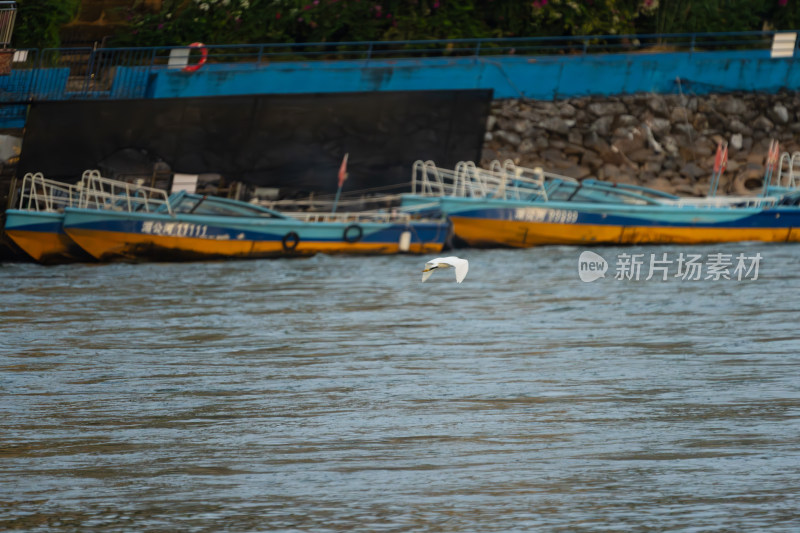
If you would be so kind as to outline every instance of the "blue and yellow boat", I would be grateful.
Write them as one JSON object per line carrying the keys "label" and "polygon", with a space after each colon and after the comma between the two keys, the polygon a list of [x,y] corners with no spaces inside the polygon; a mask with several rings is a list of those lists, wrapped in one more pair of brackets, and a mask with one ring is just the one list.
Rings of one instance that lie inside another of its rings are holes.
{"label": "blue and yellow boat", "polygon": [[691,244],[748,241],[779,242],[800,242],[800,209],[795,206],[775,205],[767,207],[752,207],[730,206],[707,207],[660,204],[640,205],[600,205],[576,202],[550,202],[534,205],[506,200],[451,198],[443,198],[440,205],[453,223],[455,235],[471,246],[493,246],[526,247],[549,244],[659,244],[672,243]]}
{"label": "blue and yellow boat", "polygon": [[4,229],[9,238],[24,252],[37,262],[44,264],[57,264],[80,261],[91,261],[91,257],[64,233],[62,225],[64,208],[78,204],[80,185],[70,185],[47,179],[40,173],[28,173],[23,177],[22,184],[19,189],[17,207],[6,211]]}
{"label": "blue and yellow boat", "polygon": [[508,162],[504,165],[496,164],[488,171],[467,163],[450,172],[423,165],[415,176],[415,193],[404,197],[404,204],[420,207],[435,198],[438,207],[452,222],[455,237],[472,247],[527,247],[551,244],[584,245],[609,244],[658,244],[671,243],[694,244],[745,241],[800,242],[800,190],[792,187],[764,187],[769,194],[756,197],[683,198],[644,187],[612,184],[593,180],[578,181],[536,170],[516,168]]}
{"label": "blue and yellow boat", "polygon": [[356,254],[436,253],[442,250],[448,236],[449,224],[444,220],[416,220],[408,214],[372,213],[329,215],[324,216],[304,214],[290,216],[259,205],[225,198],[182,192],[160,198],[126,190],[125,194],[109,189],[115,183],[111,180],[102,178],[94,180],[101,185],[84,187],[84,196],[91,205],[112,204],[118,208],[105,209],[70,207],[64,209],[63,228],[67,236],[97,260],[185,260],[231,258],[255,258],[309,256],[317,253]]}
{"label": "blue and yellow boat", "polygon": [[180,260],[309,256],[317,253],[348,254],[439,253],[449,237],[449,223],[443,218],[431,219],[401,212],[342,213],[338,214],[300,213],[291,216],[254,204],[225,198],[180,192],[170,195],[163,190],[104,178],[96,171],[87,171],[78,185],[69,185],[44,179],[40,174],[27,180],[22,188],[20,209],[9,210],[5,229],[11,239],[35,260],[44,263],[98,260]]}

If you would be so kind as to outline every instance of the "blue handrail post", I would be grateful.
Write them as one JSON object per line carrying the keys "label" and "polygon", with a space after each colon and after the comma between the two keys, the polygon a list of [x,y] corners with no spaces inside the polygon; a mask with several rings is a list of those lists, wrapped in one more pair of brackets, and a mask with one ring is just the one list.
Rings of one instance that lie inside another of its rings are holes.
{"label": "blue handrail post", "polygon": [[692,33],[691,36],[691,40],[690,53],[693,53],[695,50],[696,34]]}
{"label": "blue handrail post", "polygon": [[368,47],[367,54],[366,63],[368,64],[371,59],[371,57],[373,49],[373,42],[370,42]]}
{"label": "blue handrail post", "polygon": [[263,54],[264,45],[263,44],[259,46],[259,48],[257,62],[257,66],[261,67],[261,63]]}

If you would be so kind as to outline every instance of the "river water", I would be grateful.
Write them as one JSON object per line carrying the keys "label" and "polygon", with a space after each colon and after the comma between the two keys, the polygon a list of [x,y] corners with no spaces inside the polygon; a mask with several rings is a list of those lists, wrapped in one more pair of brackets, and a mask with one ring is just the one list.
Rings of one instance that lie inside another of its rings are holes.
{"label": "river water", "polygon": [[[464,284],[455,284],[453,270],[436,272],[427,283],[419,282],[424,257],[316,257],[308,259],[220,262],[42,266],[19,263],[0,264],[0,530],[229,531],[526,531],[639,530],[708,531],[796,531],[800,524],[800,246],[742,243],[704,247],[599,248],[594,250],[609,262],[606,277],[590,283],[578,279],[579,248],[551,247],[526,250],[457,250],[471,265]],[[675,259],[681,254],[760,256],[758,277],[687,280],[677,276],[645,278],[650,253]],[[615,279],[624,254],[645,253],[641,279]]]}

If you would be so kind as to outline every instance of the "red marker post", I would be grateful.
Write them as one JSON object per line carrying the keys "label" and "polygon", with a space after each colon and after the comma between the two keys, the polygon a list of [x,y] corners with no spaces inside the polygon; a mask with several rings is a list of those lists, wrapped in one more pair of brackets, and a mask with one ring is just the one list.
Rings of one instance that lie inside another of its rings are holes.
{"label": "red marker post", "polygon": [[335,213],[343,185],[348,176],[346,169],[349,153],[346,153],[343,159],[339,170],[338,177],[338,186],[332,210],[332,213]]}

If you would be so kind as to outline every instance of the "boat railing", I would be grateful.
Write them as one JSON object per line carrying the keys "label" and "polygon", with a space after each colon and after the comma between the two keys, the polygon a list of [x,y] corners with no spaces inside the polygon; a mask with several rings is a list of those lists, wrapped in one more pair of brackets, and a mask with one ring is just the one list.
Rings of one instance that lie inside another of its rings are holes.
{"label": "boat railing", "polygon": [[516,165],[512,160],[507,159],[501,163],[496,160],[491,163],[490,168],[501,168],[512,186],[511,196],[507,195],[509,199],[521,200],[539,198],[544,201],[548,201],[548,188],[552,183],[574,182],[578,182],[573,178],[544,171],[541,167],[529,168]]}
{"label": "boat railing", "polygon": [[396,223],[408,223],[412,218],[410,214],[398,211],[391,212],[343,212],[339,213],[313,212],[282,212],[282,214],[301,221],[315,223],[322,222],[357,223],[374,222],[385,223],[389,222]]}
{"label": "boat railing", "polygon": [[[488,170],[499,175],[506,176],[508,173],[507,164],[514,165],[513,161],[507,159],[506,161],[502,163],[498,160],[493,160],[490,164]],[[504,198],[506,193],[505,189],[507,180],[503,179],[501,187],[497,189],[496,193]]]}
{"label": "boat railing", "polygon": [[[328,197],[311,195],[307,198],[299,199],[265,200],[259,200],[255,202],[258,205],[283,212],[287,210],[315,212],[331,212],[334,201]],[[375,205],[379,203],[386,205],[398,203],[401,197],[399,194],[388,194],[376,197],[343,198],[338,201],[338,208],[346,210],[365,210],[364,205]]]}
{"label": "boat railing", "polygon": [[506,199],[510,196],[513,197],[517,191],[516,187],[512,182],[508,173],[497,165],[492,165],[488,170],[480,167],[471,162],[461,162],[456,166],[457,186],[454,196],[493,199]]}
{"label": "boat railing", "polygon": [[516,165],[512,160],[508,159],[502,162],[498,160],[492,161],[489,168],[503,171],[513,188],[511,195],[506,195],[508,199],[524,200],[539,197],[544,201],[548,201],[549,191],[563,184],[576,184],[581,183],[577,179],[567,176],[545,171],[541,167],[529,168]]}
{"label": "boat railing", "polygon": [[455,171],[439,167],[431,160],[424,161],[418,160],[413,164],[411,190],[412,194],[424,196],[448,196],[453,194],[456,186],[456,178]]}
{"label": "boat railing", "polygon": [[454,169],[439,167],[432,161],[423,161],[419,160],[414,163],[412,171],[412,193],[417,195],[437,197],[450,196],[462,197],[473,196],[485,196],[490,186],[479,173],[477,168],[473,162],[462,161],[457,163]]}
{"label": "boat railing", "polygon": [[775,187],[784,187],[790,189],[795,189],[800,188],[800,150],[793,153],[785,152],[781,154],[778,166]]}
{"label": "boat railing", "polygon": [[664,204],[679,207],[708,208],[736,208],[747,207],[764,208],[774,206],[777,202],[777,198],[773,197],[753,196],[716,196],[712,197],[681,198],[671,202],[665,200]]}
{"label": "boat railing", "polygon": [[173,214],[167,191],[142,185],[141,182],[132,183],[105,178],[96,170],[89,170],[84,173],[77,206],[83,208],[133,212],[138,211],[150,212],[166,210],[169,215]]}
{"label": "boat railing", "polygon": [[473,161],[460,161],[455,168],[455,187],[451,195],[459,197],[485,198],[495,196],[505,185],[502,176],[496,175],[492,172],[479,168]]}
{"label": "boat railing", "polygon": [[414,164],[412,178],[412,193],[417,195],[439,197],[445,196],[496,199],[530,200],[539,197],[547,201],[546,180],[577,181],[572,178],[545,172],[540,168],[532,169],[516,166],[510,159],[503,162],[496,160],[491,162],[489,169],[479,167],[472,161],[459,161],[453,170],[435,166],[433,161],[418,161]]}
{"label": "boat railing", "polygon": [[26,173],[23,177],[18,204],[20,209],[43,212],[57,212],[66,207],[71,207],[76,204],[81,184],[72,185],[45,178],[41,172],[35,173]]}
{"label": "boat railing", "polygon": [[465,197],[486,197],[502,185],[502,176],[493,173],[479,168],[472,161],[461,161],[457,163],[454,169],[439,167],[432,161],[420,161],[414,163],[412,174],[412,194],[423,196],[442,197],[446,196]]}
{"label": "boat railing", "polygon": [[681,199],[678,196],[662,191],[638,185],[612,182],[605,182],[592,179],[586,179],[581,181],[573,194],[574,196],[581,189],[600,193],[606,196],[606,201],[618,201],[625,204],[636,205],[673,205]]}

